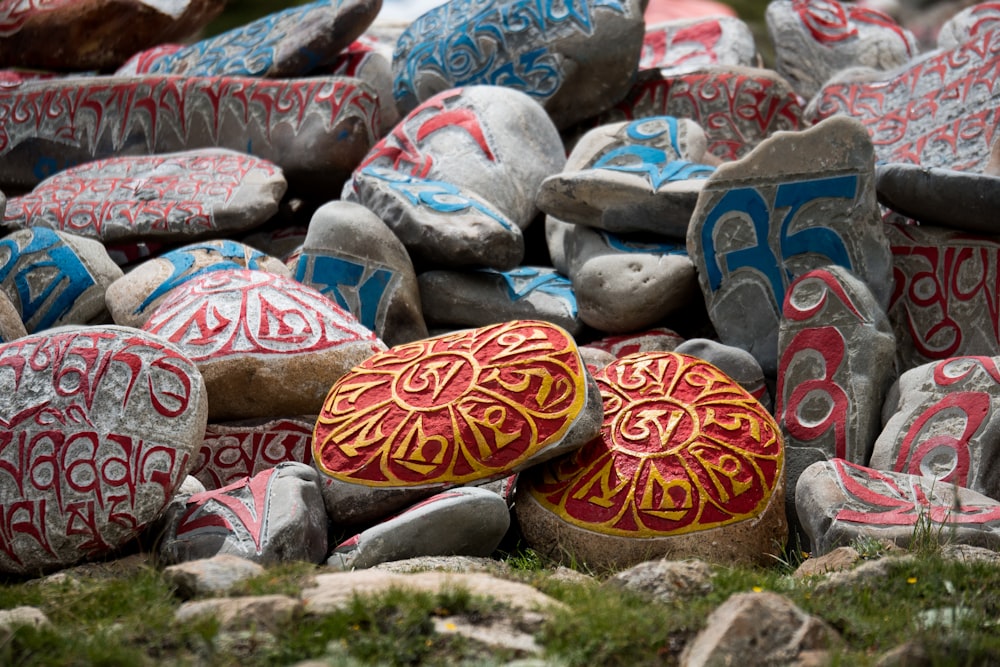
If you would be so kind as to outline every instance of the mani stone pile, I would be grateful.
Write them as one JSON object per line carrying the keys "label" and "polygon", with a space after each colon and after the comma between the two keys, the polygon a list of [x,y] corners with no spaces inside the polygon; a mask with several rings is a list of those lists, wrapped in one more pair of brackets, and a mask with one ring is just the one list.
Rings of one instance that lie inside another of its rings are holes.
{"label": "mani stone pile", "polygon": [[831,0],[773,0],[766,11],[775,68],[764,69],[751,30],[731,13],[646,23],[646,0],[452,0],[403,25],[387,19],[378,0],[322,0],[288,9],[200,42],[192,37],[221,10],[222,0],[23,2],[0,6],[0,126],[0,530],[0,574],[35,576],[139,546],[169,564],[226,554],[265,564],[297,559],[349,570],[415,556],[487,556],[515,538],[550,559],[618,569],[660,557],[767,564],[791,542],[820,555],[863,535],[906,543],[918,525],[939,526],[957,542],[1000,549],[1000,136],[1000,2],[969,6],[935,30],[910,30],[914,7],[885,4],[890,13]]}

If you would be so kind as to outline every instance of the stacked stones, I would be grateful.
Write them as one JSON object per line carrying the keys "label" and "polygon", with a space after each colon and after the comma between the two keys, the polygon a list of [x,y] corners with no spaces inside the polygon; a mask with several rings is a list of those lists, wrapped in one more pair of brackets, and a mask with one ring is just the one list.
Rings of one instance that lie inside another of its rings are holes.
{"label": "stacked stones", "polygon": [[[0,572],[31,576],[147,540],[165,563],[227,553],[264,563],[302,559],[346,570],[417,555],[490,555],[513,529],[541,554],[610,569],[665,555],[768,564],[790,536],[823,553],[863,533],[905,542],[919,521],[953,528],[957,540],[1000,547],[1000,484],[993,470],[1000,391],[1000,242],[992,236],[1000,158],[990,130],[998,121],[996,6],[972,6],[943,28],[940,49],[920,55],[916,37],[887,15],[830,0],[776,1],[767,9],[776,69],[763,69],[749,28],[733,16],[689,18],[645,26],[641,0],[444,2],[385,41],[378,0],[318,0],[190,45],[173,44],[201,28],[220,7],[208,1],[149,5],[136,0],[115,5],[49,3],[2,15],[0,63],[54,72],[7,71],[0,78],[0,210],[6,232],[0,250]],[[99,11],[121,11],[136,27],[79,37]],[[14,43],[60,41],[42,57]]]}

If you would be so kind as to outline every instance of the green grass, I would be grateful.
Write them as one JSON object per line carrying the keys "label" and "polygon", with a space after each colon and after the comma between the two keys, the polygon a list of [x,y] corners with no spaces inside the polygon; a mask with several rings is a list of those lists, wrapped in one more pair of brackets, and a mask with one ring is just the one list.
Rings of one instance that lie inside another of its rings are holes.
{"label": "green grass", "polygon": [[[654,602],[624,590],[593,584],[571,584],[555,578],[536,554],[523,550],[507,556],[514,577],[528,581],[567,606],[542,625],[535,638],[551,659],[567,665],[675,665],[685,644],[702,628],[709,613],[734,593],[765,590],[779,593],[836,628],[846,642],[835,664],[872,666],[886,650],[908,641],[919,642],[933,665],[1000,665],[1000,567],[949,561],[925,545],[914,552],[916,559],[889,567],[887,575],[872,583],[831,590],[817,589],[820,578],[794,579],[780,562],[771,568],[717,567],[710,593],[668,603]],[[80,576],[54,585],[40,580],[0,584],[0,608],[28,605],[42,608],[53,624],[48,629],[21,628],[12,633],[0,633],[0,665],[282,665],[318,658],[339,665],[491,665],[519,657],[514,651],[498,652],[456,635],[439,635],[433,631],[433,620],[456,614],[480,623],[509,613],[497,603],[457,589],[436,595],[394,591],[372,598],[358,598],[346,609],[324,616],[308,616],[280,626],[274,636],[259,634],[226,635],[212,619],[178,626],[171,620],[181,602],[159,571],[149,566],[117,579]],[[241,586],[233,595],[281,593],[296,594],[310,583],[316,567],[302,563],[280,566]],[[875,546],[857,544],[873,556],[879,554]]]}

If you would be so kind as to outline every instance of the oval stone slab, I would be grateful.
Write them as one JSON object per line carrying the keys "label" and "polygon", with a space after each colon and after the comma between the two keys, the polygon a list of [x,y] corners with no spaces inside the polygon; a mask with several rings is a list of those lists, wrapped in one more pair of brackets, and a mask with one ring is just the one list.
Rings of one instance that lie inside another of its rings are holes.
{"label": "oval stone slab", "polygon": [[577,451],[521,474],[515,508],[526,540],[534,548],[557,559],[572,557],[593,567],[626,567],[652,558],[693,556],[723,562],[766,562],[785,539],[784,488],[784,456],[780,432],[772,417],[748,392],[709,363],[684,355],[669,352],[636,354],[616,361],[596,374],[606,409],[601,435]]}
{"label": "oval stone slab", "polygon": [[245,231],[265,222],[276,213],[287,184],[279,167],[267,161],[231,151],[208,149],[167,155],[110,158],[70,168],[43,181],[30,194],[10,199],[4,218],[4,225],[20,228],[42,226],[106,242],[153,238],[176,242],[208,235],[223,235]]}
{"label": "oval stone slab", "polygon": [[516,88],[540,101],[560,129],[601,112],[625,95],[640,58],[644,31],[643,10],[645,3],[640,0],[589,0],[568,4],[546,0],[479,0],[449,2],[424,14],[399,37],[393,57],[394,96],[404,114],[445,89],[471,84],[495,84]]}
{"label": "oval stone slab", "polygon": [[0,572],[31,574],[69,565],[81,559],[103,555],[138,535],[166,506],[183,480],[203,437],[207,419],[207,394],[199,370],[177,348],[138,330],[113,326],[57,329],[0,346]]}
{"label": "oval stone slab", "polygon": [[[334,492],[369,499],[379,491],[390,493],[399,489],[432,489],[500,478],[583,444],[598,432],[600,404],[573,339],[563,329],[545,322],[521,320],[430,338],[394,348],[369,358],[347,374],[331,390],[316,423],[314,434],[314,461],[319,470],[335,480]],[[326,495],[331,517],[350,510],[335,503]]]}
{"label": "oval stone slab", "polygon": [[106,303],[115,322],[120,325],[141,328],[151,314],[167,297],[172,290],[195,278],[213,271],[236,269],[248,269],[264,271],[290,277],[290,272],[281,261],[236,241],[224,240],[210,240],[169,251],[159,257],[145,261],[111,284],[105,294]]}
{"label": "oval stone slab", "polygon": [[209,414],[213,421],[318,413],[331,386],[349,369],[386,346],[352,316],[317,291],[283,276],[259,271],[230,269],[208,273],[177,288],[151,315],[143,329],[178,345],[198,366],[204,376],[210,397]]}
{"label": "oval stone slab", "polygon": [[231,77],[211,78],[146,75],[139,77],[84,77],[31,81],[10,89],[0,88],[0,118],[6,119],[0,128],[0,186],[9,185],[23,191],[56,172],[89,161],[124,155],[152,155],[215,146],[249,153],[279,165],[292,187],[313,188],[325,195],[345,179],[371,147],[377,136],[378,100],[373,90],[357,79],[330,77],[278,80]]}

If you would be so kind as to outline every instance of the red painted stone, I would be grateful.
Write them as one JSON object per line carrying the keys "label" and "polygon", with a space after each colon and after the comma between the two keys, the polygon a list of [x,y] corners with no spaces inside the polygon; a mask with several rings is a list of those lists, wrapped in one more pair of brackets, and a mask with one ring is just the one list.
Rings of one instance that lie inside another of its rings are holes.
{"label": "red painted stone", "polygon": [[414,487],[446,482],[457,484],[500,476],[525,463],[562,438],[584,407],[587,392],[585,371],[573,338],[557,326],[537,321],[515,321],[396,346],[363,362],[334,385],[317,420],[314,435],[314,458],[318,469],[335,479],[371,487]]}
{"label": "red painted stone", "polygon": [[292,461],[312,464],[312,439],[314,418],[289,418],[263,422],[249,422],[208,425],[203,443],[194,461],[190,475],[195,477],[209,490],[223,487],[248,477],[252,477],[283,462]]}
{"label": "red painted stone", "polygon": [[611,364],[596,375],[606,409],[602,435],[575,452],[527,472],[520,479],[536,502],[573,526],[608,535],[642,538],[671,536],[723,526],[753,518],[767,508],[784,475],[783,446],[778,426],[756,399],[711,364],[685,355],[667,352],[630,355]]}

